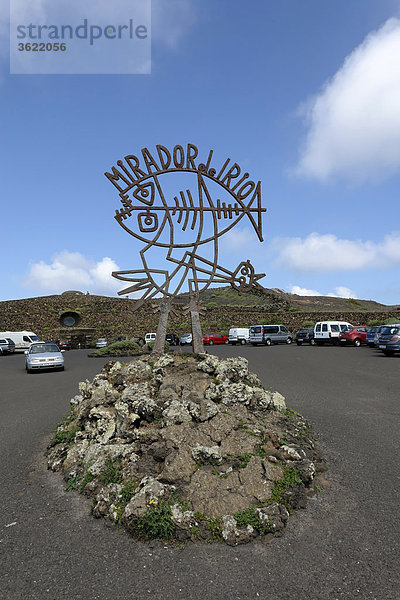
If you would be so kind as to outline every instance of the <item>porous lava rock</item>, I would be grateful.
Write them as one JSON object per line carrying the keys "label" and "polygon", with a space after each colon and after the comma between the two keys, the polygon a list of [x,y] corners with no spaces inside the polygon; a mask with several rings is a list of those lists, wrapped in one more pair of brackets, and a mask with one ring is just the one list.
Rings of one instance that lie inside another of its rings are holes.
{"label": "porous lava rock", "polygon": [[92,512],[95,517],[103,517],[140,537],[179,540],[220,540],[232,545],[248,542],[258,537],[265,539],[282,534],[292,510],[305,507],[316,473],[323,469],[323,462],[311,436],[309,423],[297,413],[287,408],[282,394],[264,389],[257,375],[249,372],[247,359],[241,358],[219,359],[215,356],[172,353],[159,356],[142,356],[128,363],[109,362],[93,380],[79,383],[79,393],[71,401],[71,411],[57,429],[47,453],[48,467],[63,474],[68,490],[76,489],[93,499]]}

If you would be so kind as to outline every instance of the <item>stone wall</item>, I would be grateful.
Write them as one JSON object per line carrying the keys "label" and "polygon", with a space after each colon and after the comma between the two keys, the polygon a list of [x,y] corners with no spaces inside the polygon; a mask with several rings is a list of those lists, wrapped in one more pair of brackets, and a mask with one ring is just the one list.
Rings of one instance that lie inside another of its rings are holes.
{"label": "stone wall", "polygon": [[[135,300],[87,295],[80,293],[63,293],[65,294],[0,302],[0,331],[32,330],[44,339],[54,340],[65,339],[73,340],[74,345],[90,346],[99,337],[115,338],[122,334],[145,336],[145,332],[156,331],[159,311],[151,303],[133,311]],[[246,326],[254,324],[283,323],[293,332],[308,321],[315,322],[319,320],[342,320],[357,324],[365,324],[373,320],[383,322],[392,317],[400,319],[400,310],[389,312],[297,312],[290,310],[277,312],[268,307],[252,306],[218,306],[206,308],[201,320],[204,333],[214,331],[226,331],[232,326]],[[176,316],[172,315],[169,321],[169,331],[179,334],[190,331],[189,317],[178,304],[176,308]],[[66,327],[60,322],[64,313],[74,313],[77,317],[77,326]]]}

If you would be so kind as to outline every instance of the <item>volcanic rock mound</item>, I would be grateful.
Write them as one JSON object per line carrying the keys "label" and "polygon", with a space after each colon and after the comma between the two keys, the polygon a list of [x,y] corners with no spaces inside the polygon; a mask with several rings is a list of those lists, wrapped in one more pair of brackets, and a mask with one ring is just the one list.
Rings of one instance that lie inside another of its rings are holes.
{"label": "volcanic rock mound", "polygon": [[144,356],[129,363],[110,362],[93,380],[79,383],[79,393],[71,401],[71,412],[58,428],[48,451],[48,467],[55,471],[62,471],[68,490],[76,489],[93,498],[92,512],[95,517],[104,517],[125,528],[137,537],[181,540],[192,539],[223,540],[230,544],[247,542],[258,536],[281,535],[291,511],[304,506],[315,475],[324,466],[310,434],[311,427],[300,415],[286,408],[285,400],[278,392],[266,391],[256,375],[249,372],[247,360],[243,358],[220,359],[210,355],[192,355],[175,353],[159,357]]}

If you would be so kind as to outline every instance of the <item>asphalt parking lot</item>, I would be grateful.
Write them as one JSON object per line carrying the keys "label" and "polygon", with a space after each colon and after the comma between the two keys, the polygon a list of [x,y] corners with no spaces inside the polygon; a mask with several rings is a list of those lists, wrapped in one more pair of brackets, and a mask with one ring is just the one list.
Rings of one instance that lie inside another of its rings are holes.
{"label": "asphalt parking lot", "polygon": [[398,379],[400,356],[389,358],[370,348],[289,346],[269,347],[214,346],[207,350],[219,356],[245,356],[266,387],[278,390],[286,396],[287,405],[301,413],[312,422],[329,467],[323,492],[310,501],[308,508],[292,517],[284,537],[274,539],[268,546],[259,543],[233,548],[224,545],[190,544],[183,548],[167,548],[159,543],[149,545],[137,542],[90,516],[85,500],[74,492],[66,493],[58,475],[46,471],[43,455],[50,433],[69,409],[69,399],[76,394],[78,381],[93,378],[107,359],[87,359],[87,350],[65,352],[65,372],[25,374],[23,355],[0,357],[1,508],[0,533],[1,574],[0,597],[9,600],[25,599],[80,600],[151,597],[158,599],[230,599],[318,600],[353,599],[399,600],[399,522],[400,452]]}

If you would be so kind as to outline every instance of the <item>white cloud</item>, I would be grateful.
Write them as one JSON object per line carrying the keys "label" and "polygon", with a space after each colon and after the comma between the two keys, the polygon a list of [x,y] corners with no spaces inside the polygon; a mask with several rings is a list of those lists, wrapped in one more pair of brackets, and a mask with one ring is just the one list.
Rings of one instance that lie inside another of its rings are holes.
{"label": "white cloud", "polygon": [[103,295],[114,295],[121,287],[121,283],[111,276],[111,272],[119,269],[118,265],[109,257],[105,257],[97,263],[85,258],[81,253],[64,251],[54,256],[50,265],[42,261],[30,265],[26,286],[43,293],[55,294],[71,289]]}
{"label": "white cloud", "polygon": [[297,285],[290,285],[289,288],[290,293],[302,296],[321,296],[322,294],[316,290],[304,288]]}
{"label": "white cloud", "polygon": [[343,65],[317,96],[309,101],[306,110],[306,118],[309,128],[304,148],[297,167],[297,174],[322,180],[335,176],[345,177],[352,181],[376,180],[400,171],[400,20],[393,18],[386,22],[382,28],[371,33],[346,59]]}
{"label": "white cloud", "polygon": [[338,270],[358,270],[368,268],[389,268],[400,264],[400,233],[395,232],[386,236],[381,243],[377,243],[369,241],[339,239],[334,234],[325,234],[311,233],[305,238],[275,238],[271,244],[271,248],[277,255],[276,261],[279,265],[299,271],[328,272]]}
{"label": "white cloud", "polygon": [[[331,292],[325,295],[330,297],[349,298],[355,298],[357,297],[355,292],[348,288],[343,286],[338,286],[334,288],[336,292]],[[290,285],[289,287],[290,293],[302,296],[321,296],[325,294],[312,289],[303,288],[297,285]]]}
{"label": "white cloud", "polygon": [[328,293],[327,295],[332,297],[347,298],[357,298],[357,294],[349,288],[342,286],[338,286],[333,289],[335,289],[335,293]]}

